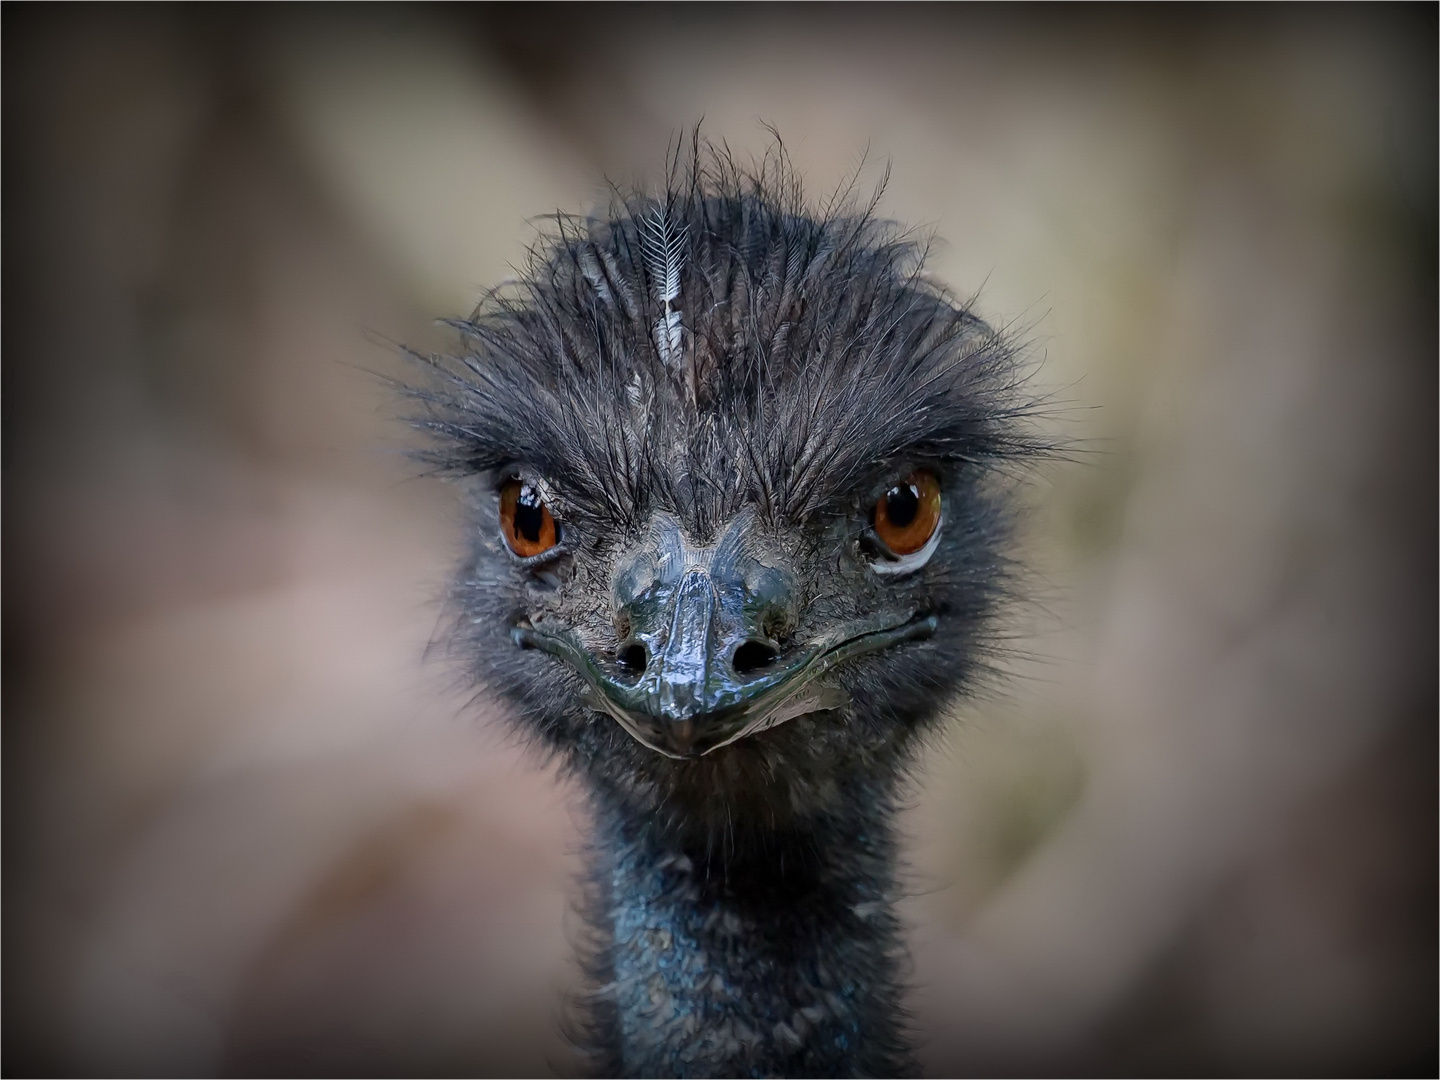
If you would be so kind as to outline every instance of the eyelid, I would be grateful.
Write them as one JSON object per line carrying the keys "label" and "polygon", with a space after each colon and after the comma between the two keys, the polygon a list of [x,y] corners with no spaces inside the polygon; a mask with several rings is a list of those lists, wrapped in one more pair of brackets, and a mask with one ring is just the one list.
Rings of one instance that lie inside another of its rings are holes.
{"label": "eyelid", "polygon": [[551,548],[532,556],[521,556],[514,552],[508,544],[502,543],[510,557],[520,566],[526,568],[542,565],[559,557],[570,553],[570,549],[563,536]]}
{"label": "eyelid", "polygon": [[871,505],[891,488],[904,481],[915,473],[926,472],[934,476],[943,490],[946,485],[946,478],[951,471],[944,462],[934,462],[928,459],[915,459],[901,458],[898,465],[892,462],[868,487],[861,488],[865,505]]}
{"label": "eyelid", "polygon": [[925,544],[918,550],[908,555],[901,556],[893,554],[871,527],[866,529],[867,539],[880,550],[882,558],[871,560],[869,564],[872,571],[882,576],[903,576],[918,571],[926,565],[938,547],[940,537],[945,525],[945,516],[942,508],[940,517],[932,534]]}

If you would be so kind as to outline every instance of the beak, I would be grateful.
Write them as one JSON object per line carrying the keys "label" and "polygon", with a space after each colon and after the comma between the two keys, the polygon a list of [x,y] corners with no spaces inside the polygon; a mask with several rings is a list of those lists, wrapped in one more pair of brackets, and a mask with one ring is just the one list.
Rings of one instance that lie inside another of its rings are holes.
{"label": "beak", "polygon": [[662,531],[654,545],[618,578],[617,610],[631,631],[618,645],[614,660],[587,650],[573,632],[520,624],[511,632],[518,646],[541,649],[568,662],[587,680],[591,706],[615,718],[637,741],[669,757],[692,759],[805,713],[847,707],[850,696],[837,688],[822,685],[817,678],[842,660],[903,641],[932,635],[936,617],[911,613],[853,622],[787,652],[767,634],[767,627],[789,622],[795,607],[793,578],[782,570],[762,565],[744,551],[742,519],[704,560],[685,548],[676,526]]}
{"label": "beak", "polygon": [[[521,648],[537,648],[566,661],[584,677],[591,688],[590,705],[616,719],[634,739],[668,758],[693,759],[804,714],[848,707],[850,696],[839,688],[820,683],[819,677],[837,665],[856,656],[934,635],[938,622],[936,615],[925,614],[896,619],[875,618],[853,622],[749,677],[735,671],[732,653],[730,667],[710,662],[725,652],[714,647],[715,638],[697,647],[695,638],[662,652],[659,666],[647,662],[645,673],[630,679],[583,648],[570,631],[557,633],[518,625],[511,634]],[[705,605],[704,593],[693,583],[689,605],[673,605],[674,622],[689,618],[692,629]]]}
{"label": "beak", "polygon": [[630,659],[628,675],[601,679],[596,688],[606,700],[607,709],[646,745],[676,757],[697,757],[739,736],[766,704],[779,704],[777,692],[813,658],[808,649],[781,659],[780,650],[759,625],[770,605],[758,602],[740,582],[715,581],[705,570],[689,569],[673,588],[663,586],[649,590],[626,609],[632,631],[619,654]]}

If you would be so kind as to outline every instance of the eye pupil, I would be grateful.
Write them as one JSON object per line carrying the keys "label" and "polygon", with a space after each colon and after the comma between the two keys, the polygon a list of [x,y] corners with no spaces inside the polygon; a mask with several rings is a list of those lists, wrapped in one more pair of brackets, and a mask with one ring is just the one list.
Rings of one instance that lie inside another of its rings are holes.
{"label": "eye pupil", "polygon": [[538,493],[533,487],[526,485],[520,491],[515,510],[514,523],[516,532],[532,543],[538,543],[544,522],[544,508]]}
{"label": "eye pupil", "polygon": [[919,494],[915,487],[909,484],[902,484],[892,488],[886,494],[886,516],[889,522],[898,528],[904,528],[913,522],[919,509]]}

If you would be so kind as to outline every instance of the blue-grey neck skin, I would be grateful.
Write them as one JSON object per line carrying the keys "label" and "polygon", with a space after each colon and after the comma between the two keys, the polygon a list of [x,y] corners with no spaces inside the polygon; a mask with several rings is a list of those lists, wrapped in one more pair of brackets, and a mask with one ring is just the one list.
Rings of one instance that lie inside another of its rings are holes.
{"label": "blue-grey neck skin", "polygon": [[762,849],[743,851],[695,850],[621,813],[601,807],[598,812],[591,917],[604,942],[592,964],[598,988],[590,999],[591,1042],[605,1076],[916,1076],[900,1013],[899,932],[890,902],[894,887],[894,843],[887,810],[851,822],[848,832],[830,831],[819,849],[814,833],[768,837]]}

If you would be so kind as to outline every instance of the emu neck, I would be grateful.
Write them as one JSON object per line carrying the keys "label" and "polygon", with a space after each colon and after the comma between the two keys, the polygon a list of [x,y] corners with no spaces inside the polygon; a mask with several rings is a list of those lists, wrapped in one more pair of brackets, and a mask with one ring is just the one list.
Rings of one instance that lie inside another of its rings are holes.
{"label": "emu neck", "polygon": [[727,852],[699,849],[664,834],[654,823],[637,823],[602,808],[597,816],[595,921],[608,942],[597,959],[600,982],[596,1018],[603,1068],[619,1076],[800,1076],[911,1075],[915,1068],[903,1038],[897,973],[898,925],[890,905],[894,881],[894,839],[887,809],[803,833],[759,835]]}

